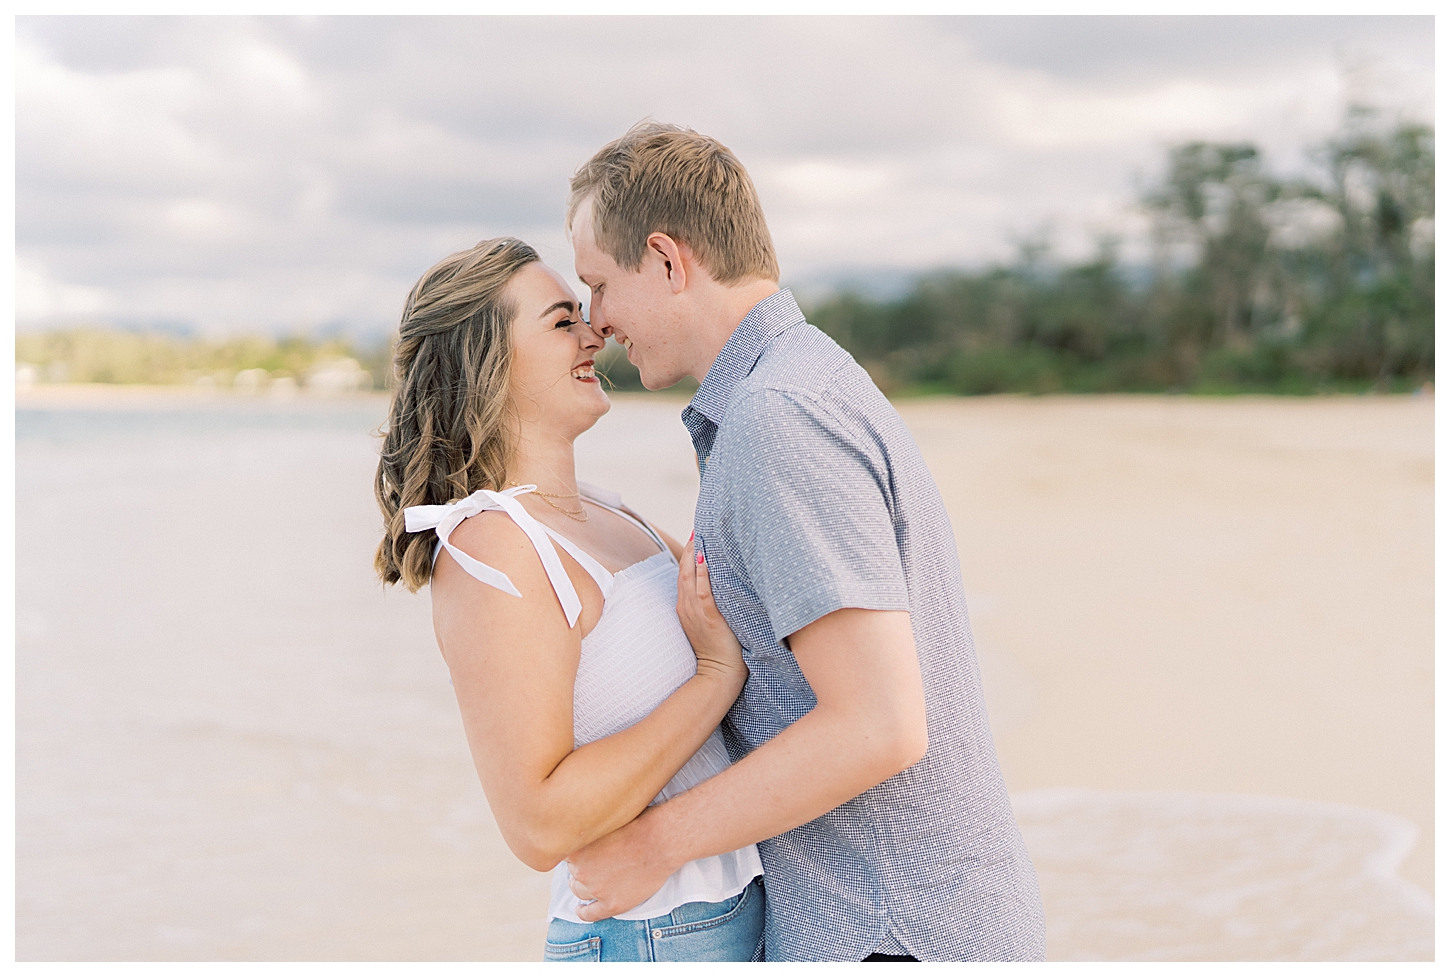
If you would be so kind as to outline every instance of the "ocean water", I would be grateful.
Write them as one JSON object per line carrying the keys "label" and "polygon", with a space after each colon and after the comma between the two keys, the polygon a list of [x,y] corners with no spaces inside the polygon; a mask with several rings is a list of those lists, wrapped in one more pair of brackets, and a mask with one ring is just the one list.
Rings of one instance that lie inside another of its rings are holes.
{"label": "ocean water", "polygon": [[[473,771],[443,664],[432,639],[427,595],[382,589],[370,568],[380,523],[371,488],[384,400],[362,396],[332,400],[235,399],[21,404],[16,413],[16,951],[18,960],[539,959],[549,876],[525,869],[502,844]],[[1041,881],[1049,922],[1049,957],[1065,960],[1432,960],[1433,916],[1429,897],[1396,874],[1416,829],[1387,813],[1293,798],[1073,789],[1016,792],[1013,802]],[[580,477],[614,488],[673,534],[688,534],[695,484],[691,451],[672,401],[624,400],[579,443]]]}
{"label": "ocean water", "polygon": [[1417,828],[1401,817],[1362,808],[1296,799],[1247,795],[1050,789],[1014,794],[1013,806],[1039,875],[1047,915],[1049,955],[1062,960],[1302,960],[1433,960],[1434,907],[1428,895],[1396,872],[1414,841]]}

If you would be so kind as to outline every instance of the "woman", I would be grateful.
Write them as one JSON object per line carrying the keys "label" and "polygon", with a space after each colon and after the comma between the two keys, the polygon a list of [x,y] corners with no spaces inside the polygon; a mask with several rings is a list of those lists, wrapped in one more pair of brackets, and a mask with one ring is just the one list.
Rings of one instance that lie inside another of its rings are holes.
{"label": "woman", "polygon": [[513,852],[534,870],[554,870],[546,960],[751,960],[764,918],[760,863],[754,846],[689,864],[637,909],[590,925],[580,922],[565,857],[635,818],[648,805],[695,785],[729,765],[717,726],[747,677],[739,645],[714,606],[702,558],[680,559],[682,549],[607,493],[576,482],[572,442],[611,407],[592,366],[603,341],[584,323],[577,300],[562,278],[517,239],[499,237],[445,259],[419,279],[406,302],[395,357],[396,384],[376,482],[386,530],[375,564],[385,583],[431,584],[435,635],[450,672],[475,764],[499,828]]}

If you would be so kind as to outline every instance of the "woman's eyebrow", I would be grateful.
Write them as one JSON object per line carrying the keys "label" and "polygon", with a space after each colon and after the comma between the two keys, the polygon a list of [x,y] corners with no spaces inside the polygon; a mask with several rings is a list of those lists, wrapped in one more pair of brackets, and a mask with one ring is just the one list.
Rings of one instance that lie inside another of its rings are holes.
{"label": "woman's eyebrow", "polygon": [[575,301],[559,301],[549,307],[541,313],[540,318],[544,318],[549,316],[557,310],[563,310],[567,312],[573,312],[577,304]]}

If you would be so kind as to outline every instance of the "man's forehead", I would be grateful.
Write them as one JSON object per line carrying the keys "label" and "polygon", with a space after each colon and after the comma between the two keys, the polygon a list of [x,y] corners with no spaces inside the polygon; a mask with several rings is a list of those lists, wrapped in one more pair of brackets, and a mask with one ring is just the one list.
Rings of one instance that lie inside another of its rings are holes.
{"label": "man's forehead", "polygon": [[582,279],[584,275],[599,276],[610,270],[611,263],[598,247],[591,229],[583,231],[576,225],[572,240],[575,262],[575,271]]}
{"label": "man's forehead", "polygon": [[592,223],[592,216],[586,211],[581,211],[575,214],[571,229],[571,241],[577,257],[582,250],[593,250],[595,245]]}
{"label": "man's forehead", "polygon": [[582,280],[586,275],[597,276],[600,270],[596,258],[596,251],[593,247],[591,242],[583,242],[576,238],[574,242],[574,262],[576,275]]}
{"label": "man's forehead", "polygon": [[583,200],[574,211],[569,220],[571,236],[576,242],[586,235],[592,240],[593,230],[592,197]]}

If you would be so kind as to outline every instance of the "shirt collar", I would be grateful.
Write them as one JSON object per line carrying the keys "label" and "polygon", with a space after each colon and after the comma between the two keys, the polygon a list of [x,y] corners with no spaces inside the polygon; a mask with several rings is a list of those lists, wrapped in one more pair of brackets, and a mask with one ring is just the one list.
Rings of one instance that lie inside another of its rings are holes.
{"label": "shirt collar", "polygon": [[790,327],[805,323],[805,318],[789,289],[782,289],[755,305],[736,328],[714,361],[686,410],[686,414],[693,410],[705,416],[718,426],[740,383],[749,375],[759,358],[774,339]]}

